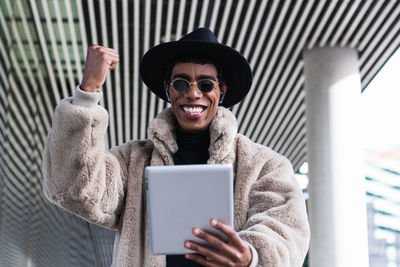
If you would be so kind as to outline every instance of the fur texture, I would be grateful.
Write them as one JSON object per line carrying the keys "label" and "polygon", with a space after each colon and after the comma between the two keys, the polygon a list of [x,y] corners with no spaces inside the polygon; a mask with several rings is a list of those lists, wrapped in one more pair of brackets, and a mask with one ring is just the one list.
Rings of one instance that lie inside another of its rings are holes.
{"label": "fur texture", "polygon": [[[109,114],[101,107],[87,108],[71,104],[73,98],[67,98],[61,102],[56,109],[51,130],[46,143],[43,168],[44,182],[44,193],[50,201],[91,222],[117,231],[114,247],[113,266],[165,266],[165,256],[151,255],[148,230],[144,182],[144,167],[150,165],[173,165],[172,153],[178,150],[175,138],[176,121],[171,109],[166,109],[151,122],[148,131],[149,140],[133,141],[114,148],[109,152],[104,149],[104,136]],[[254,143],[244,136],[237,133],[237,123],[233,114],[227,109],[220,107],[210,126],[210,153],[209,164],[220,163],[233,164],[235,176],[234,196],[235,218],[235,229],[241,237],[255,248],[258,254],[258,266],[301,266],[308,249],[309,237],[309,228],[304,200],[300,189],[295,179],[291,165],[287,159],[266,147]]]}

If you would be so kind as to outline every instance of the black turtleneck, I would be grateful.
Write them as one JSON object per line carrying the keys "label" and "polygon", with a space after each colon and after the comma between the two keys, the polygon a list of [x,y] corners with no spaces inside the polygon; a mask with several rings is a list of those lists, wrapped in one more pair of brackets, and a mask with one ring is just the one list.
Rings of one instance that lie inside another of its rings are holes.
{"label": "black turtleneck", "polygon": [[208,149],[210,144],[210,140],[209,129],[201,132],[191,133],[180,131],[178,131],[177,135],[177,139],[178,151],[173,155],[174,165],[195,164],[206,164],[209,157]]}
{"label": "black turtleneck", "polygon": [[[206,164],[209,157],[208,149],[210,144],[210,140],[209,129],[201,132],[193,133],[184,132],[178,130],[177,135],[177,139],[178,151],[173,155],[174,165],[197,164]],[[167,267],[194,267],[203,266],[193,261],[188,260],[182,255],[167,255]]]}

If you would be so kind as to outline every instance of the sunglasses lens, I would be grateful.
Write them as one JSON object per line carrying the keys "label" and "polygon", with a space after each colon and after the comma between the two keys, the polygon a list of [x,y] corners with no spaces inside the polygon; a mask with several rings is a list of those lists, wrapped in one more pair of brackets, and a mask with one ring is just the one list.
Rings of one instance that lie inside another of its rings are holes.
{"label": "sunglasses lens", "polygon": [[175,90],[180,91],[178,92],[182,92],[188,89],[189,87],[189,83],[187,81],[183,80],[175,80],[172,84]]}
{"label": "sunglasses lens", "polygon": [[[188,81],[182,79],[178,79],[174,81],[173,80],[172,85],[176,91],[183,92],[187,90],[190,86],[191,82],[190,84]],[[214,89],[214,84],[212,81],[208,80],[202,80],[198,82],[197,81],[197,86],[200,91],[205,92],[209,92]]]}
{"label": "sunglasses lens", "polygon": [[210,92],[214,87],[214,86],[213,82],[206,80],[202,80],[204,81],[199,81],[197,84],[198,87],[200,91],[205,92]]}

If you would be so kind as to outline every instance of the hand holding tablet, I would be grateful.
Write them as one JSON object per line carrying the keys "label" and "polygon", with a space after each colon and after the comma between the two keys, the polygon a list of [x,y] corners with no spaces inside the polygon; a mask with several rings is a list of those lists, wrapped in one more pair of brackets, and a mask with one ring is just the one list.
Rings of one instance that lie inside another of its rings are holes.
{"label": "hand holding tablet", "polygon": [[213,235],[195,227],[193,230],[193,234],[207,242],[205,247],[194,242],[188,241],[185,242],[185,247],[199,253],[197,254],[188,254],[184,257],[188,259],[193,260],[205,266],[248,266],[252,260],[252,254],[249,245],[242,240],[237,234],[232,227],[213,218],[210,223],[211,226],[220,231],[227,237],[227,241],[225,242]]}

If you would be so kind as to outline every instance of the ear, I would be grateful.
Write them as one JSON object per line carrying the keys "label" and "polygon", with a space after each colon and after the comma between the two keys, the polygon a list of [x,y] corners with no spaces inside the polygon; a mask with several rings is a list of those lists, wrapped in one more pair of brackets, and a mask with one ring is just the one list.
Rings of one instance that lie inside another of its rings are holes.
{"label": "ear", "polygon": [[227,92],[227,88],[228,88],[226,84],[225,84],[221,87],[220,88],[222,94],[222,92],[226,93]]}
{"label": "ear", "polygon": [[169,86],[170,86],[168,81],[166,80],[164,80],[163,84],[164,86],[164,88],[167,92],[169,88]]}
{"label": "ear", "polygon": [[170,102],[170,97],[168,89],[169,91],[169,84],[165,79],[164,83],[164,87],[167,98],[167,101]]}
{"label": "ear", "polygon": [[221,89],[220,88],[221,92],[219,104],[222,104],[226,94],[227,90],[227,86],[225,85],[223,85]]}

